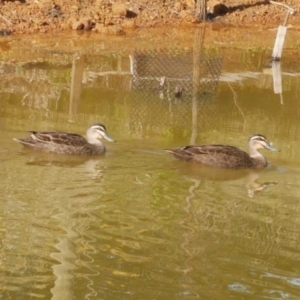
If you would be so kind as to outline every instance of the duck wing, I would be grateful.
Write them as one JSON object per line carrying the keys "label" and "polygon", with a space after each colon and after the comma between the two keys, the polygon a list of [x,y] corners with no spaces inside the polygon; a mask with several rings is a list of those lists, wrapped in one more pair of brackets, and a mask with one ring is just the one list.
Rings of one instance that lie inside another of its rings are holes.
{"label": "duck wing", "polygon": [[77,134],[61,132],[37,132],[31,131],[31,139],[36,143],[54,144],[58,145],[73,146],[79,147],[83,146],[87,144],[87,140],[83,137]]}
{"label": "duck wing", "polygon": [[190,161],[197,163],[219,167],[226,168],[244,168],[251,167],[253,163],[249,155],[245,152],[234,146],[211,144],[213,145],[191,145],[182,147],[175,149],[167,149],[167,151],[171,153],[177,158],[181,160]]}

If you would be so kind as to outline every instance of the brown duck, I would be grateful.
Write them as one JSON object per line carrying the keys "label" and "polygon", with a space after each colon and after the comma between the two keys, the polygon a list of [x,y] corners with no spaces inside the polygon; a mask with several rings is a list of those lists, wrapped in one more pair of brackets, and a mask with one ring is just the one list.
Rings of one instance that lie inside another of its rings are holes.
{"label": "brown duck", "polygon": [[42,151],[58,153],[59,154],[84,155],[99,155],[105,153],[106,149],[100,139],[104,138],[109,141],[114,142],[114,140],[106,133],[106,127],[102,124],[98,123],[90,126],[87,131],[86,134],[87,139],[80,135],[72,133],[60,132],[39,132],[31,131],[30,137],[26,138],[14,138],[15,141],[20,142],[23,146]]}
{"label": "brown duck", "polygon": [[164,149],[176,158],[186,161],[222,168],[240,169],[253,168],[255,169],[264,168],[268,165],[268,161],[258,150],[264,148],[273,151],[280,151],[272,146],[271,142],[268,142],[265,136],[260,134],[255,134],[248,139],[248,153],[236,147],[228,145],[210,144],[212,145],[191,145],[173,149]]}

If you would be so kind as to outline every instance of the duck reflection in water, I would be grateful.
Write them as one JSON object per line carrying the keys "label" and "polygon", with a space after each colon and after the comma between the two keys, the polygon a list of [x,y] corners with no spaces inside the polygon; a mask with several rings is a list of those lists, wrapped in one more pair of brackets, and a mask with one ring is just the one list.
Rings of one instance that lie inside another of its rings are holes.
{"label": "duck reflection in water", "polygon": [[[269,165],[266,169],[227,169],[217,168],[209,166],[192,164],[181,164],[177,163],[176,168],[180,174],[184,176],[187,180],[196,180],[200,182],[212,181],[219,182],[240,182],[241,186],[246,187],[247,195],[252,198],[256,195],[265,190],[273,186],[277,185],[277,182],[264,180],[265,174],[268,177],[272,176],[272,174],[277,173],[277,167]],[[172,168],[174,169],[174,164],[172,164]]]}
{"label": "duck reflection in water", "polygon": [[247,174],[246,179],[246,184],[245,184],[247,191],[249,197],[252,198],[259,192],[260,192],[270,187],[277,185],[277,183],[275,182],[263,182],[261,183],[256,180],[258,179],[260,173],[257,171],[252,170]]}

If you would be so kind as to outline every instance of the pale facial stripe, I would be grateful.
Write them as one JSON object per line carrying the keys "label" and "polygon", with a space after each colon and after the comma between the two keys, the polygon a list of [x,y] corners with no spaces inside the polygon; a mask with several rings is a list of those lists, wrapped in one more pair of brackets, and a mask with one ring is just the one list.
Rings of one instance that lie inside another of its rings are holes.
{"label": "pale facial stripe", "polygon": [[251,142],[253,140],[259,141],[263,141],[266,142],[266,137],[262,135],[255,135],[250,138]]}

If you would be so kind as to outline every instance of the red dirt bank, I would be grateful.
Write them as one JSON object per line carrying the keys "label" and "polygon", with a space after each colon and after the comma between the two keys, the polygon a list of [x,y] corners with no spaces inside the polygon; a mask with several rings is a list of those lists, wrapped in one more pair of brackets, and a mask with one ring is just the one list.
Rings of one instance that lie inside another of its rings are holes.
{"label": "red dirt bank", "polygon": [[[0,1],[0,33],[10,32],[19,34],[38,33],[73,30],[89,30],[109,34],[126,34],[127,30],[134,28],[145,28],[163,25],[167,28],[171,26],[196,26],[194,0],[130,0],[126,1],[118,0],[113,1],[107,0],[43,0],[9,1]],[[260,0],[208,0],[207,5],[213,22],[235,26],[272,26],[282,24],[286,14],[285,8]],[[295,13],[290,16],[288,24],[293,26],[296,30],[300,28],[300,19],[298,13],[300,6],[300,0],[278,0],[278,2],[288,5],[295,9]]]}

